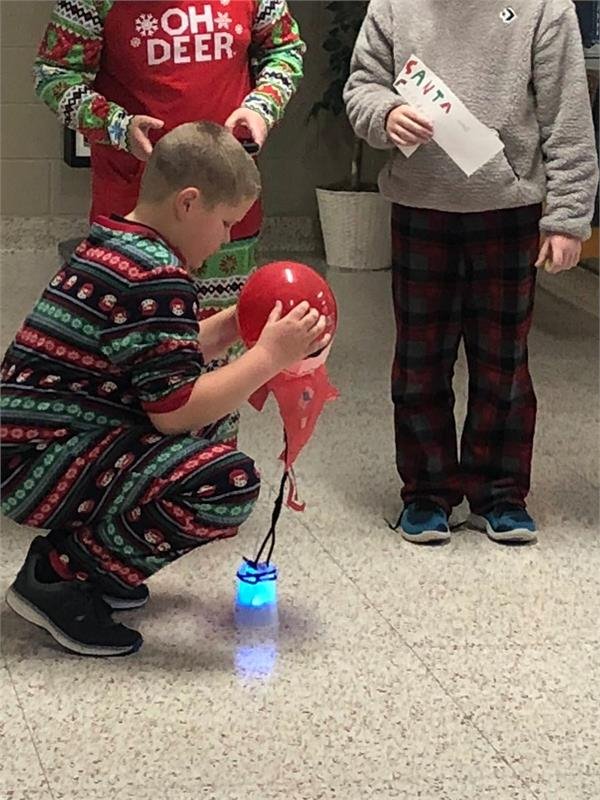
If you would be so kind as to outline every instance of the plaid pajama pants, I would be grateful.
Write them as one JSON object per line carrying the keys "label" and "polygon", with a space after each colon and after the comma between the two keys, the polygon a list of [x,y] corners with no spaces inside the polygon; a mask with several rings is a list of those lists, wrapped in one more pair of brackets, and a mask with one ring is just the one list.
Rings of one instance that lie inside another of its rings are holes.
{"label": "plaid pajama pants", "polygon": [[[402,496],[405,504],[421,499],[431,499],[449,511],[467,497],[474,513],[483,513],[502,500],[524,505],[529,488],[536,409],[536,400],[528,367],[527,339],[532,315],[541,206],[533,206],[488,212],[459,214],[395,206],[392,213],[393,260],[393,290],[397,335],[392,377],[392,396],[394,404],[397,465],[403,484]],[[463,339],[469,368],[468,409],[458,454],[452,382],[459,344]]]}

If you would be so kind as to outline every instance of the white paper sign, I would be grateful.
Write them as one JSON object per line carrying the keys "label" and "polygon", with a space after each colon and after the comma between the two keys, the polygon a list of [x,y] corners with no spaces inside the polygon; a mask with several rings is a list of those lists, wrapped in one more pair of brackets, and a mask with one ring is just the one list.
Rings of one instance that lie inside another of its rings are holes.
{"label": "white paper sign", "polygon": [[[470,176],[504,149],[504,145],[497,133],[480,122],[434,72],[415,56],[411,54],[394,84],[395,89],[408,104],[428,118],[434,126],[433,140],[439,145],[467,176]],[[398,148],[409,158],[421,145]]]}

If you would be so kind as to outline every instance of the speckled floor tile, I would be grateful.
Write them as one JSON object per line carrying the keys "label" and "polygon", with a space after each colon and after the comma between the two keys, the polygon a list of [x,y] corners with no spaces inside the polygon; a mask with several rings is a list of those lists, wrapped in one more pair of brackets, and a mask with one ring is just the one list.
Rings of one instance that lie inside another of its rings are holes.
{"label": "speckled floor tile", "polygon": [[4,800],[52,800],[49,788],[37,755],[30,732],[6,668],[3,665],[0,669],[0,740],[1,744],[0,771],[0,797]]}
{"label": "speckled floor tile", "polygon": [[[233,579],[242,555],[252,555],[268,524],[272,497],[267,489],[255,518],[237,540],[198,551],[152,579],[148,609],[122,616],[129,625],[139,625],[147,641],[139,655],[123,660],[83,660],[65,655],[45,636],[3,609],[1,619],[3,653],[56,800],[197,800],[319,800],[327,798],[350,800],[587,800],[595,785],[597,695],[594,660],[600,641],[598,450],[598,323],[541,290],[530,344],[540,408],[531,507],[542,527],[539,546],[505,549],[472,530],[460,529],[445,548],[419,548],[403,542],[384,522],[399,511],[399,487],[394,465],[389,373],[393,336],[388,274],[330,274],[339,299],[341,326],[329,369],[343,396],[323,414],[316,435],[298,462],[299,489],[309,506],[304,515],[284,514],[275,557],[280,569],[280,628],[276,638],[237,633],[232,621]],[[10,285],[10,306],[3,300],[2,335],[6,342],[56,266],[54,249],[38,257],[36,277],[24,284],[17,277],[31,267],[31,253],[15,252],[10,274],[3,270],[3,299]],[[278,484],[282,427],[272,405],[263,415],[246,408],[240,444],[259,461],[267,487]],[[2,520],[0,590],[7,588],[27,549],[29,534]],[[25,774],[28,800],[46,799],[44,786],[27,783],[35,771],[27,744],[14,746],[16,775]],[[464,363],[457,368],[457,413],[464,414]]]}
{"label": "speckled floor tile", "polygon": [[600,796],[600,665],[597,646],[581,644],[570,647],[486,648],[469,648],[437,649],[421,653],[439,680],[468,714],[474,723],[525,779],[540,800],[593,800]]}
{"label": "speckled floor tile", "polygon": [[[148,610],[125,616],[131,625],[137,620],[147,640],[144,649],[134,658],[100,662],[64,657],[39,634],[5,611],[2,620],[7,646],[5,655],[56,798],[76,796],[104,798],[118,789],[117,798],[160,796],[180,800],[190,798],[339,797],[406,798],[436,796],[464,800],[497,796],[500,785],[508,798],[529,798],[529,791],[517,775],[473,728],[409,649],[292,517],[287,519],[277,559],[280,570],[280,629],[277,637],[238,634],[231,623],[232,578],[241,554],[253,543],[209,547],[181,561],[151,583],[152,598]],[[267,522],[267,508],[258,517]]]}
{"label": "speckled floor tile", "polygon": [[[50,793],[48,789],[40,792],[26,788],[20,787],[2,795],[3,800],[56,800]],[[75,800],[75,798],[70,798],[67,800]],[[27,786],[26,781],[22,786]]]}

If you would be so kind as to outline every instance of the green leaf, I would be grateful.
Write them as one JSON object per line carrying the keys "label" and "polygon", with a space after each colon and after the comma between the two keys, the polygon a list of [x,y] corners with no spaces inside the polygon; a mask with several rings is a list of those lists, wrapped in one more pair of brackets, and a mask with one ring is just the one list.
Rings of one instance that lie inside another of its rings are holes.
{"label": "green leaf", "polygon": [[[335,0],[326,3],[325,7],[330,16],[330,26],[324,37],[322,46],[324,51],[328,53],[328,67],[322,96],[313,105],[309,113],[309,119],[314,119],[324,112],[337,117],[345,113],[345,107],[343,99],[343,90],[349,75],[351,58],[357,35],[362,25],[368,4],[367,0]],[[360,172],[360,166],[355,163],[353,173],[355,182]],[[347,182],[351,181],[349,172]]]}

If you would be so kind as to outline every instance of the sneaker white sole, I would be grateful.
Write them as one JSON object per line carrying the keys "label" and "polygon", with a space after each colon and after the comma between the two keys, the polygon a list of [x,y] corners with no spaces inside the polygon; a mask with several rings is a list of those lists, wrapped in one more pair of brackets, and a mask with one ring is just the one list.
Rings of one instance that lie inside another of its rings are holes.
{"label": "sneaker white sole", "polygon": [[494,530],[486,518],[472,513],[469,519],[470,525],[476,529],[485,532],[490,539],[499,543],[527,543],[537,541],[537,532],[519,528],[504,532],[498,532]]}
{"label": "sneaker white sole", "polygon": [[103,595],[102,598],[113,611],[122,611],[139,609],[148,603],[148,597],[138,600],[129,600],[109,595]]}
{"label": "sneaker white sole", "polygon": [[94,656],[119,656],[126,655],[136,652],[141,644],[133,647],[129,646],[123,647],[90,645],[71,639],[59,628],[41,611],[35,606],[24,598],[11,586],[8,590],[6,597],[7,605],[18,615],[27,621],[47,631],[57,643],[66,649],[79,655]]}
{"label": "sneaker white sole", "polygon": [[427,530],[417,534],[412,534],[406,531],[400,526],[400,531],[403,538],[407,541],[420,544],[448,541],[451,537],[451,532],[449,531],[444,532],[432,530]]}

